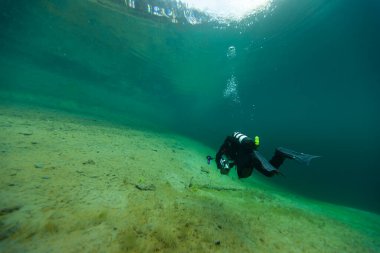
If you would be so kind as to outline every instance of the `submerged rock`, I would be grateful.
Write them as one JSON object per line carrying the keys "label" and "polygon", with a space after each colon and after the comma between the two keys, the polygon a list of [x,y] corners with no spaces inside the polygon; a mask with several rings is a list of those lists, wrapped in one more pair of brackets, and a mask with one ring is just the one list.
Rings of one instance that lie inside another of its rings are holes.
{"label": "submerged rock", "polygon": [[84,165],[95,165],[95,162],[92,160],[90,159],[82,163]]}
{"label": "submerged rock", "polygon": [[209,174],[210,172],[210,170],[209,169],[202,166],[201,167],[201,171],[204,173]]}
{"label": "submerged rock", "polygon": [[23,132],[19,132],[20,135],[29,136],[33,134],[32,132],[25,131]]}
{"label": "submerged rock", "polygon": [[17,211],[22,207],[20,206],[15,206],[11,207],[0,209],[0,216],[1,216],[12,213],[12,212]]}
{"label": "submerged rock", "polygon": [[35,169],[36,168],[40,168],[38,169],[44,168],[44,164],[42,163],[38,163],[34,164]]}
{"label": "submerged rock", "polygon": [[156,190],[156,188],[154,184],[136,184],[135,187],[140,190],[147,191],[152,191]]}
{"label": "submerged rock", "polygon": [[0,228],[1,228],[0,231],[0,241],[4,240],[10,237],[18,230],[20,226],[17,224],[15,225],[10,227],[6,229],[3,229],[1,225]]}

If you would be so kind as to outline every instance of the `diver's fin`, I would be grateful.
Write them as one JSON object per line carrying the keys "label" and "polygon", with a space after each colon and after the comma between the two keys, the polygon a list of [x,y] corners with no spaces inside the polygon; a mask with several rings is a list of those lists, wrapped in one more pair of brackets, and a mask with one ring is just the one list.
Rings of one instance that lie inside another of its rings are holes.
{"label": "diver's fin", "polygon": [[286,148],[280,147],[276,149],[279,152],[287,158],[296,160],[297,162],[308,165],[312,159],[320,157],[321,156],[317,156],[303,153],[294,151]]}
{"label": "diver's fin", "polygon": [[279,171],[274,167],[271,165],[273,164],[271,164],[264,158],[262,154],[257,151],[253,151],[253,153],[254,155],[261,164],[264,169],[269,172],[275,171]]}

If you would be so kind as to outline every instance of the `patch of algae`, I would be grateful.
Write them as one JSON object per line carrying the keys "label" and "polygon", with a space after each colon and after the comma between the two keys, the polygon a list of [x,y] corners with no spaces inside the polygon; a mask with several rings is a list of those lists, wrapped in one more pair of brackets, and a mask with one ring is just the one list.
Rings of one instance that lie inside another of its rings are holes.
{"label": "patch of algae", "polygon": [[380,252],[380,219],[377,215],[343,207],[330,205],[277,192],[259,181],[253,185],[235,178],[219,175],[214,165],[207,166],[205,156],[215,151],[183,137],[106,124],[101,122],[48,110],[3,106],[0,109],[0,150],[1,154],[0,201],[0,252],[7,252]]}

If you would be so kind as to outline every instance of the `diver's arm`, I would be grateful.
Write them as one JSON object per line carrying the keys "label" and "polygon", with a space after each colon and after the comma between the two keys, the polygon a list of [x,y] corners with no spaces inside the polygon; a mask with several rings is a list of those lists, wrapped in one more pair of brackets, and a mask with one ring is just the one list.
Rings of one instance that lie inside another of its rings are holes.
{"label": "diver's arm", "polygon": [[[220,148],[219,149],[216,155],[216,163],[218,168],[221,169],[222,169],[222,167],[220,161],[222,157],[223,154],[227,154],[225,153],[228,152],[229,146],[230,148],[232,142],[231,142],[233,138],[231,136],[227,136],[224,142]],[[226,175],[228,173],[227,171]],[[222,174],[224,174],[223,172]]]}

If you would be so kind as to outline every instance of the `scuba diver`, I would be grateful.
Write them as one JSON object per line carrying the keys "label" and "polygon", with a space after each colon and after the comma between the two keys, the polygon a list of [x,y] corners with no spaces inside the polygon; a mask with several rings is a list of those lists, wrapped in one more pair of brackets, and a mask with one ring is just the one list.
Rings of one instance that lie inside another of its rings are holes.
{"label": "scuba diver", "polygon": [[[286,158],[295,160],[300,163],[308,165],[313,158],[317,158],[318,156],[311,155],[298,152],[281,147],[277,148],[274,155],[269,162],[257,151],[260,144],[260,140],[258,136],[256,136],[252,139],[241,133],[236,132],[231,136],[227,136],[224,142],[217,153],[215,158],[217,166],[221,174],[228,174],[231,169],[236,165],[238,177],[243,178],[249,177],[252,173],[254,168],[267,177],[271,177],[277,174],[281,174],[278,169],[283,163]],[[211,156],[207,156],[208,164],[213,159]]]}

